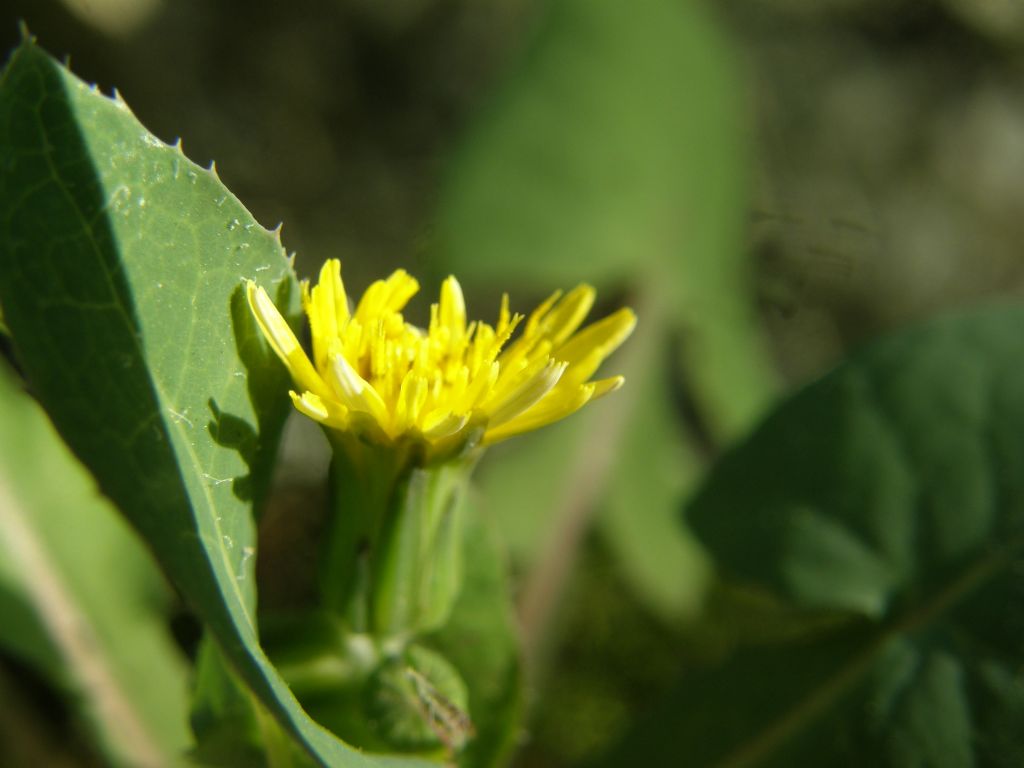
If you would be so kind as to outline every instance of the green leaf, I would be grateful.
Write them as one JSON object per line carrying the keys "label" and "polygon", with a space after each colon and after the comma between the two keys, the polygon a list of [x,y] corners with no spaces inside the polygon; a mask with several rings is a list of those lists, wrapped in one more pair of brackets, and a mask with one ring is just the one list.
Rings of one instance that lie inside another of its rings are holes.
{"label": "green leaf", "polygon": [[0,643],[26,660],[58,687],[68,691],[95,731],[112,765],[147,766],[182,764],[189,739],[185,718],[187,666],[170,637],[160,603],[170,602],[163,580],[142,544],[109,503],[99,496],[93,481],[60,440],[40,407],[18,388],[5,366],[0,365],[0,502]]}
{"label": "green leaf", "polygon": [[[668,765],[683,762],[688,766],[761,765],[756,759],[752,760],[743,752],[760,733],[767,733],[781,713],[794,710],[817,686],[855,658],[858,646],[867,639],[863,632],[824,642],[800,642],[780,647],[747,649],[732,657],[727,664],[690,672],[681,679],[673,693],[652,712],[638,721],[626,739],[596,765],[611,767],[622,765]],[[800,763],[792,749],[780,749],[777,756],[781,765],[858,765],[839,761],[833,744],[826,744],[805,763]]]}
{"label": "green leaf", "polygon": [[1013,586],[998,577],[946,615],[898,624],[890,630],[866,623],[823,637],[803,637],[787,644],[744,648],[720,666],[689,673],[680,680],[674,693],[638,726],[600,765],[667,765],[684,758],[687,766],[775,766],[813,765],[932,766],[939,768],[966,766],[1012,768],[1024,761],[1024,743],[1019,726],[1024,719],[1024,686],[1020,679],[1020,617],[1007,618],[1007,606],[1019,605],[1023,594],[1018,575]]}
{"label": "green leaf", "polygon": [[707,582],[707,566],[693,537],[679,524],[678,509],[687,491],[699,480],[701,459],[682,435],[665,359],[637,369],[628,384],[635,389],[632,418],[620,441],[617,472],[608,489],[600,523],[608,549],[618,557],[624,575],[630,584],[639,585],[650,606],[661,616],[696,616]]}
{"label": "green leaf", "polygon": [[389,762],[359,754],[320,728],[302,710],[258,645],[255,622],[253,505],[263,496],[287,403],[285,373],[261,339],[243,297],[242,280],[252,277],[266,287],[284,310],[294,313],[297,300],[292,270],[275,233],[263,229],[219,180],[149,133],[118,98],[106,99],[28,41],[13,53],[0,85],[0,297],[23,371],[64,439],[153,549],[164,570],[201,617],[235,670],[274,716],[324,765],[351,766]]}
{"label": "green leaf", "polygon": [[[1024,307],[1010,305],[947,317],[874,345],[781,405],[748,440],[723,458],[689,508],[689,518],[716,561],[724,578],[791,615],[791,642],[743,651],[720,669],[688,677],[656,733],[638,733],[625,750],[670,749],[693,765],[745,765],[1012,766],[1024,761],[1024,691],[1021,605],[1024,583]],[[828,630],[809,631],[800,614],[833,617]],[[713,712],[729,714],[712,723]]]}
{"label": "green leaf", "polygon": [[[609,514],[600,519],[605,538],[625,563],[624,571],[653,606],[674,617],[690,610],[693,590],[680,589],[682,573],[694,570],[692,542],[672,521],[686,483],[700,475],[702,463],[686,427],[666,402],[653,402],[637,391],[683,362],[685,388],[713,441],[726,441],[742,431],[763,408],[774,388],[755,322],[743,230],[745,184],[742,99],[732,55],[700,4],[658,0],[567,0],[546,4],[528,47],[455,156],[438,215],[436,248],[444,266],[476,286],[526,287],[539,293],[580,281],[628,287],[640,322],[634,338],[606,370],[627,373],[626,389],[612,396],[603,418],[590,418],[586,427],[567,427],[511,445],[503,462],[491,461],[481,474],[486,494],[522,541],[544,542],[581,473],[567,457],[605,440],[625,458],[620,468],[596,468],[590,505],[603,498]],[[685,460],[683,472],[660,472],[661,460],[643,470],[647,483],[638,482],[627,454],[640,444],[644,455]],[[663,542],[673,565],[659,573],[641,542]],[[537,510],[538,529],[527,531],[522,509]],[[630,358],[642,335],[648,348]],[[656,420],[661,426],[651,434],[647,426]]]}
{"label": "green leaf", "polygon": [[940,583],[981,552],[999,543],[1010,545],[1024,530],[1024,478],[1015,471],[1024,458],[1024,444],[1019,437],[1024,420],[1024,368],[1020,330],[1024,311],[1014,306],[949,317],[874,345],[779,407],[744,445],[724,457],[690,508],[691,521],[725,573],[803,608],[854,612],[873,618],[886,617],[910,588]]}

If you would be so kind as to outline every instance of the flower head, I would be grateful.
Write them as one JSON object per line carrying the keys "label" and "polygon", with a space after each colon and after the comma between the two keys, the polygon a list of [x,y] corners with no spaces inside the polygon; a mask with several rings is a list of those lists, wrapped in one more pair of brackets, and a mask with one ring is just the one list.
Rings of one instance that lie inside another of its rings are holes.
{"label": "flower head", "polygon": [[378,442],[393,443],[411,437],[434,447],[478,440],[490,444],[559,420],[624,383],[621,376],[590,381],[602,361],[631,334],[636,316],[626,307],[578,331],[595,298],[594,288],[582,284],[564,296],[557,291],[526,318],[509,312],[507,295],[503,297],[496,325],[467,320],[462,290],[453,276],[442,283],[439,301],[431,306],[429,326],[425,331],[406,322],[401,311],[420,285],[402,269],[370,285],[352,311],[342,282],[340,261],[333,259],[323,265],[317,286],[302,285],[303,304],[312,328],[312,362],[263,288],[249,280],[247,290],[249,304],[266,338],[289,370],[297,389],[290,394],[298,411],[335,430],[360,434]]}

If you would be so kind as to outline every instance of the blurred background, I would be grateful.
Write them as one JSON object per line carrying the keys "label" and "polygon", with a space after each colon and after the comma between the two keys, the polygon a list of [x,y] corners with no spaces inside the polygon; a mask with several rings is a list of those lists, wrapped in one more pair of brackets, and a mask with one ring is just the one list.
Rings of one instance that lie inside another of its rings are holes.
{"label": "blurred background", "polygon": [[[721,652],[713,630],[699,616],[710,568],[682,525],[681,507],[711,461],[781,396],[825,371],[852,347],[900,326],[953,307],[1021,292],[1024,269],[1024,4],[946,0],[336,0],[284,3],[267,0],[25,0],[0,3],[0,33],[5,50],[17,45],[21,18],[44,47],[109,93],[115,86],[143,123],[166,142],[182,137],[186,154],[201,165],[214,160],[223,181],[266,226],[284,222],[283,238],[302,276],[311,276],[326,257],[341,257],[350,291],[401,265],[420,278],[424,291],[409,312],[421,320],[443,276],[454,271],[464,283],[472,316],[493,319],[502,290],[522,312],[556,288],[591,281],[600,288],[598,315],[627,302],[640,314],[639,330],[607,368],[628,375],[627,388],[565,423],[492,449],[479,470],[475,506],[494,523],[507,549],[528,663],[530,710],[517,765],[558,766],[596,762],[695,661]],[[276,515],[269,514],[260,549],[266,600],[287,600],[288,532],[273,521],[297,516],[322,479],[322,445],[318,431],[296,421],[286,438]],[[9,659],[2,684],[24,690],[25,711],[0,714],[0,726],[8,735],[67,726],[31,718],[56,706],[41,684]],[[52,764],[82,765],[74,745]]]}

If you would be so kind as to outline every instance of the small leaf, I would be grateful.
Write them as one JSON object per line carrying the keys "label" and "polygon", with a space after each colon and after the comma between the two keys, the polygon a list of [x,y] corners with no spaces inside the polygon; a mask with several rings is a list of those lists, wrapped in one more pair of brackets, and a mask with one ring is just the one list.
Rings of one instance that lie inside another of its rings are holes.
{"label": "small leaf", "polygon": [[[795,614],[791,642],[742,651],[722,668],[688,677],[658,726],[635,734],[621,754],[666,749],[695,766],[844,765],[1014,766],[1024,760],[1024,692],[1021,605],[1024,585],[1024,308],[1011,305],[951,316],[876,344],[781,405],[744,444],[723,458],[689,508],[689,518],[727,580]],[[814,632],[807,631],[798,614],[833,617]]]}
{"label": "small leaf", "polygon": [[0,644],[24,658],[59,688],[67,688],[98,736],[112,765],[137,766],[180,765],[189,742],[185,718],[187,667],[168,633],[159,602],[168,599],[162,579],[141,542],[97,491],[92,480],[59,439],[40,407],[18,389],[5,366],[0,365],[0,502]]}
{"label": "small leaf", "polygon": [[241,293],[242,279],[256,278],[293,317],[298,301],[291,268],[275,233],[263,229],[212,173],[191,163],[178,148],[163,144],[138,122],[119,98],[109,99],[78,80],[28,40],[15,51],[0,81],[0,284],[0,300],[25,374],[65,440],[152,548],[165,571],[201,617],[235,670],[274,716],[321,764],[335,766],[378,765],[387,759],[364,756],[321,729],[304,713],[259,646],[254,619],[255,508],[265,490],[287,402],[285,373],[262,341]]}

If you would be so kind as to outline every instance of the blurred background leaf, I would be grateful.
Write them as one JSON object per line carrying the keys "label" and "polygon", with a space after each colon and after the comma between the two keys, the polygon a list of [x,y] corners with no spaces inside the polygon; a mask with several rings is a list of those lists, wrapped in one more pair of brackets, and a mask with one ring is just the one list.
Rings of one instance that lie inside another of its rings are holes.
{"label": "blurred background leaf", "polygon": [[[109,764],[134,767],[181,765],[190,740],[186,723],[188,668],[167,627],[171,596],[149,553],[114,509],[99,493],[91,477],[69,452],[38,405],[20,389],[5,365],[0,373],[0,517],[0,646],[30,665],[59,690],[68,692],[82,719],[94,728]],[[5,765],[27,765],[41,756],[19,750],[19,733],[9,733],[0,750]],[[6,701],[4,710],[18,705]]]}
{"label": "blurred background leaf", "polygon": [[502,448],[480,470],[485,504],[507,530],[520,567],[528,570],[522,599],[527,647],[541,649],[575,550],[597,509],[604,539],[639,596],[669,621],[693,615],[702,586],[700,557],[673,512],[700,470],[709,447],[734,436],[763,407],[774,387],[754,317],[750,270],[742,246],[746,148],[740,127],[742,112],[731,52],[698,4],[651,0],[628,4],[574,0],[546,5],[520,58],[473,126],[453,162],[440,205],[436,239],[439,261],[475,286],[518,288],[534,294],[588,280],[608,290],[625,288],[640,317],[636,336],[608,370],[627,374],[627,388],[568,423]]}
{"label": "blurred background leaf", "polygon": [[[1007,306],[948,317],[874,344],[776,409],[748,440],[723,456],[689,507],[688,517],[728,582],[791,614],[789,641],[742,651],[719,668],[683,677],[662,717],[642,727],[615,757],[655,765],[683,755],[691,765],[790,765],[820,763],[847,765],[1011,766],[1024,759],[1024,742],[1019,725],[1024,716],[1020,600],[1024,590],[1024,402],[1024,308]],[[832,625],[800,631],[799,614],[833,617]]]}
{"label": "blurred background leaf", "polygon": [[689,508],[688,517],[727,578],[767,590],[773,598],[805,609],[849,612],[877,619],[899,608],[900,600],[944,581],[980,554],[1014,546],[1024,524],[1024,475],[1019,470],[1024,457],[1020,420],[1024,418],[1024,368],[1020,330],[1024,325],[1024,311],[1011,306],[944,318],[873,345],[785,403],[741,447],[723,457]]}

